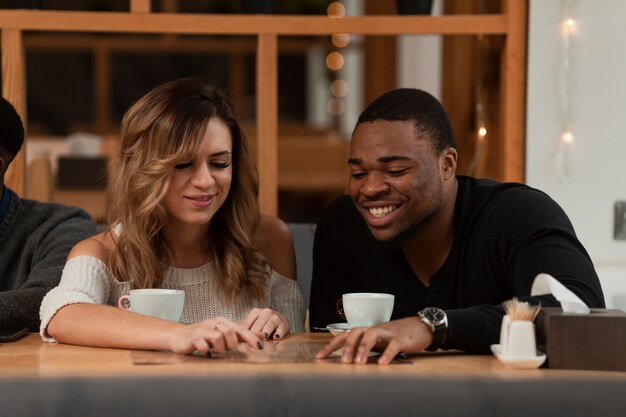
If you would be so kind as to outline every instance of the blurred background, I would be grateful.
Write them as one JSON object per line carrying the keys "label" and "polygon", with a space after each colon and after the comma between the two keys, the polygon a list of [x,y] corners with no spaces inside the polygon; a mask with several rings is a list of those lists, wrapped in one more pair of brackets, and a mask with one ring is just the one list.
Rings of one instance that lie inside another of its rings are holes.
{"label": "blurred background", "polygon": [[[331,199],[344,192],[347,182],[348,141],[359,113],[367,103],[384,92],[399,86],[418,86],[439,97],[450,111],[459,140],[460,172],[495,178],[501,177],[502,163],[477,156],[476,130],[491,123],[490,132],[497,132],[500,37],[452,36],[361,36],[338,34],[331,36],[280,37],[278,49],[279,177],[279,215],[287,221],[315,222],[323,206]],[[92,177],[107,161],[91,161],[91,168],[83,161],[70,160],[69,156],[95,156],[103,148],[107,157],[114,153],[121,117],[131,104],[147,90],[162,82],[184,76],[198,76],[210,80],[228,93],[250,139],[254,144],[256,83],[255,76],[256,38],[243,36],[139,35],[89,33],[25,32],[26,67],[29,161],[43,156],[51,161],[55,182],[53,199],[65,202],[86,204],[85,193],[78,196],[72,190],[103,189],[106,179]],[[307,14],[346,16],[406,13],[435,14],[500,13],[502,5],[500,0],[408,1],[408,6],[394,0],[351,0],[340,2],[325,0],[242,1],[238,0],[162,0],[152,2],[152,12]],[[45,0],[33,1],[5,0],[0,7],[33,7],[51,10],[129,11],[129,0]],[[90,211],[98,218],[104,218],[103,207],[98,201]],[[85,175],[73,174],[82,167]]]}
{"label": "blurred background", "polygon": [[[367,103],[389,89],[405,86],[423,88],[441,99],[450,114],[457,137],[459,154],[459,173],[503,180],[507,162],[501,155],[503,103],[499,102],[502,68],[503,37],[495,35],[449,36],[361,36],[337,34],[330,36],[279,37],[278,48],[278,158],[279,216],[289,222],[316,222],[324,204],[346,191],[349,138],[357,116]],[[526,76],[524,87],[525,108],[519,112],[525,126],[523,153],[524,171],[521,180],[548,193],[564,208],[593,260],[602,282],[608,307],[626,308],[626,187],[619,170],[626,152],[625,130],[626,84],[621,81],[626,70],[626,2],[603,0],[519,0],[528,5]],[[181,76],[202,76],[227,91],[254,147],[255,143],[256,115],[255,41],[254,37],[177,35],[128,35],[93,33],[25,32],[28,135],[28,164],[44,160],[53,174],[50,196],[54,200],[86,207],[97,219],[104,220],[104,192],[107,159],[115,153],[120,118],[133,101],[154,85]],[[409,0],[410,11],[400,0],[289,0],[259,1],[227,0],[155,0],[151,2],[153,12],[212,13],[316,14],[334,16],[419,14],[430,15],[501,13],[505,0]],[[129,11],[129,0],[0,0],[0,8],[40,8],[51,10]]]}

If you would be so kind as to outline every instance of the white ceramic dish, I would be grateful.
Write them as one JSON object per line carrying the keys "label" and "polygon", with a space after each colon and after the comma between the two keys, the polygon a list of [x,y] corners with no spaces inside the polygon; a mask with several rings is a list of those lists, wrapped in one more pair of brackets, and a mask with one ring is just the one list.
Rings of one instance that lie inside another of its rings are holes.
{"label": "white ceramic dish", "polygon": [[341,333],[346,332],[351,330],[351,326],[347,323],[332,323],[334,324],[329,324],[327,327],[328,331],[334,336],[335,336]]}
{"label": "white ceramic dish", "polygon": [[499,344],[492,344],[490,347],[492,352],[496,357],[499,360],[506,366],[511,368],[524,369],[533,369],[537,368],[543,364],[546,359],[546,354],[540,354],[535,356],[525,357],[513,357],[502,355],[501,348]]}

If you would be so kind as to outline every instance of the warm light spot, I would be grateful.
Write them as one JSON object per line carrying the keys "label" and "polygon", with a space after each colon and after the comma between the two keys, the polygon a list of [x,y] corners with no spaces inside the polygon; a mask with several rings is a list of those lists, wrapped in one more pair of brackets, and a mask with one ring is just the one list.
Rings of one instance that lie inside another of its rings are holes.
{"label": "warm light spot", "polygon": [[478,129],[478,133],[479,137],[483,138],[484,137],[487,135],[487,129],[483,126]]}
{"label": "warm light spot", "polygon": [[338,52],[333,52],[329,53],[326,59],[326,64],[329,69],[334,70],[338,70],[342,68],[344,64],[344,58],[342,54]]}
{"label": "warm light spot", "polygon": [[572,131],[565,131],[561,136],[561,141],[564,143],[569,144],[573,142],[573,134],[570,132]]}
{"label": "warm light spot", "polygon": [[574,19],[570,18],[569,18],[565,20],[563,25],[565,33],[573,33],[575,29],[575,23]]}
{"label": "warm light spot", "polygon": [[345,104],[343,100],[339,98],[333,98],[328,101],[327,106],[327,111],[331,114],[335,116],[341,115],[344,112],[345,108]]}
{"label": "warm light spot", "polygon": [[572,27],[574,26],[574,20],[570,18],[566,21],[567,26]]}
{"label": "warm light spot", "polygon": [[339,79],[332,82],[330,89],[332,94],[337,97],[344,97],[347,95],[349,88],[348,83],[344,80]]}
{"label": "warm light spot", "polygon": [[348,34],[333,34],[331,40],[332,38],[332,43],[335,47],[340,48],[342,48],[348,45],[350,41],[350,35]]}
{"label": "warm light spot", "polygon": [[328,6],[327,11],[327,15],[332,18],[340,18],[344,17],[345,13],[345,8],[343,4],[339,2],[333,2]]}
{"label": "warm light spot", "polygon": [[350,42],[350,37],[351,36],[346,33],[333,33],[333,35],[331,38],[333,45],[338,48],[343,48],[347,46]]}

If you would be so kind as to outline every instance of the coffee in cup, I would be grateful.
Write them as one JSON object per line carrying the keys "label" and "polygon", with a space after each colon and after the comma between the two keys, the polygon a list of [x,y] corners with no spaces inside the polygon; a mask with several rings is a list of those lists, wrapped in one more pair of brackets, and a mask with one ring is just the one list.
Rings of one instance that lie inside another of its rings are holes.
{"label": "coffee in cup", "polygon": [[118,301],[118,307],[122,309],[171,321],[179,321],[181,317],[184,305],[185,293],[183,290],[168,289],[136,289],[130,291],[130,294],[121,296]]}
{"label": "coffee in cup", "polygon": [[349,293],[342,296],[342,304],[343,312],[347,320],[351,327],[369,327],[389,321],[393,312],[394,300],[394,295],[381,293]]}

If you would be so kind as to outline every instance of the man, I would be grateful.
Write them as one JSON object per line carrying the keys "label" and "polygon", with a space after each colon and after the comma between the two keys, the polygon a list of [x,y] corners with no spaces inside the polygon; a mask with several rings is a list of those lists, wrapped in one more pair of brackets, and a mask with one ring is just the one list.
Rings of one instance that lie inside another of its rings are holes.
{"label": "man", "polygon": [[413,89],[397,89],[383,95],[370,104],[359,117],[352,139],[349,163],[351,172],[348,196],[340,197],[329,205],[317,226],[310,308],[311,327],[323,327],[339,320],[335,304],[345,292],[379,292],[395,294],[393,321],[368,329],[360,328],[336,337],[317,356],[322,359],[343,345],[342,362],[365,363],[370,349],[383,351],[378,363],[388,363],[400,352],[411,353],[425,350],[456,349],[477,353],[488,353],[490,344],[497,343],[503,312],[501,303],[514,297],[535,304],[559,306],[552,296],[529,297],[532,282],[539,273],[549,273],[579,296],[589,307],[605,307],[602,291],[590,258],[576,237],[573,227],[562,209],[544,193],[521,184],[495,182],[456,175],[457,155],[454,134],[446,112],[438,101],[426,92]]}
{"label": "man", "polygon": [[7,100],[0,98],[0,290],[0,329],[16,329],[27,328],[33,332],[39,331],[39,309],[42,298],[49,290],[58,284],[68,253],[76,243],[96,233],[96,225],[86,213],[80,209],[56,204],[49,204],[20,199],[14,192],[4,186],[4,177],[9,165],[22,146],[24,139],[24,129],[18,114]]}

